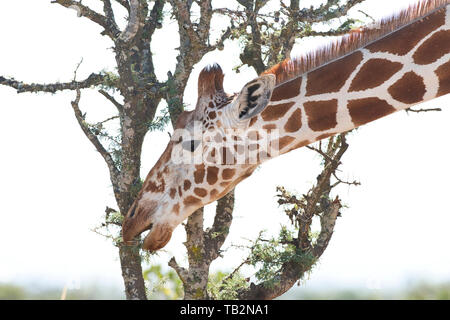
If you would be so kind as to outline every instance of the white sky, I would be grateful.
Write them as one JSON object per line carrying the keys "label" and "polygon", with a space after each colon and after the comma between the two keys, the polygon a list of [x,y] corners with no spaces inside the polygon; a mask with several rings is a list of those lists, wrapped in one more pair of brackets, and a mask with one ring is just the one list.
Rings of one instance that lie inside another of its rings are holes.
{"label": "white sky", "polygon": [[[105,206],[116,207],[104,161],[80,130],[70,105],[74,92],[51,94],[16,94],[14,90],[0,85],[1,138],[0,177],[0,282],[38,283],[62,286],[68,282],[80,288],[94,281],[122,287],[122,281],[117,251],[111,243],[89,230],[101,222]],[[450,178],[448,141],[449,97],[443,97],[427,104],[432,107],[443,107],[442,113],[410,114],[398,113],[361,128],[349,138],[350,147],[343,160],[342,178],[358,179],[363,186],[339,188],[339,195],[349,207],[338,221],[329,247],[306,283],[306,288],[357,287],[379,290],[399,287],[411,281],[427,280],[441,282],[450,280],[449,226],[448,185]],[[103,69],[113,70],[114,60],[110,40],[100,35],[101,29],[86,19],[76,17],[75,11],[52,5],[46,0],[0,1],[0,75],[15,77],[26,82],[71,81],[76,63],[85,58],[78,73],[79,80]],[[260,229],[267,229],[269,234],[277,234],[284,215],[276,204],[275,187],[280,184],[299,192],[306,192],[318,173],[318,156],[306,149],[299,149],[265,164],[237,187],[234,222],[226,245],[243,243],[242,238],[255,239]],[[209,53],[195,68],[186,91],[186,100],[191,106],[195,103],[197,74],[208,63],[219,62],[226,74],[224,85],[227,92],[235,92],[256,75],[253,70],[244,67],[239,75],[231,71],[239,62],[238,44],[227,42],[224,51]],[[173,23],[156,34],[153,46],[158,76],[162,78],[174,67],[177,42],[177,25]],[[97,92],[85,90],[82,95],[81,106],[90,119],[104,119],[114,114],[114,108]],[[167,132],[157,132],[148,135],[144,144],[142,170],[143,178],[162,152],[168,140]],[[165,265],[173,254],[182,263],[184,254],[184,228],[179,226],[166,249],[151,261]],[[375,17],[391,13],[411,1],[391,1],[369,0],[364,8]],[[213,270],[231,270],[245,254],[231,248],[223,260],[213,262]],[[311,50],[319,41],[304,41],[295,51]],[[207,224],[212,222],[213,209],[210,205],[206,215]],[[82,3],[100,8],[100,1],[90,0]],[[302,1],[306,6],[315,1]]]}

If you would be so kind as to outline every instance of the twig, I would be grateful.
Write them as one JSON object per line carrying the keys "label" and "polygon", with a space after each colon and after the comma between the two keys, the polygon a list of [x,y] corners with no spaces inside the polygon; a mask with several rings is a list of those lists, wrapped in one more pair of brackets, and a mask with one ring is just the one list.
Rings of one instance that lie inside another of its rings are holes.
{"label": "twig", "polygon": [[118,102],[115,99],[115,98],[105,91],[106,90],[101,89],[97,91],[101,94],[112,103],[115,105],[119,112],[122,112],[123,110],[123,105]]}
{"label": "twig", "polygon": [[443,110],[440,108],[434,108],[416,109],[408,108],[404,110],[408,113],[409,112],[419,113],[424,112],[431,112],[436,111],[438,112]]}

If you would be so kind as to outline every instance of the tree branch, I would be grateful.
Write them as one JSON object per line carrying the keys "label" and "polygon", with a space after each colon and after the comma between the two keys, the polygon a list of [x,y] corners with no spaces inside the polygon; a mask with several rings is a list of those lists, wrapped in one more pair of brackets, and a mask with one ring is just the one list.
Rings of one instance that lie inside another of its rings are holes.
{"label": "tree branch", "polygon": [[110,19],[98,13],[87,6],[83,5],[81,1],[69,0],[54,0],[50,3],[56,3],[67,8],[72,8],[77,11],[79,16],[83,16],[103,27],[105,31],[101,34],[107,34],[110,38],[114,40],[118,35],[119,31],[115,25],[111,23]]}
{"label": "tree branch", "polygon": [[130,6],[130,12],[128,20],[128,23],[124,31],[120,34],[119,39],[126,43],[129,43],[136,35],[138,31],[142,24],[140,11],[141,7],[141,3],[140,0],[129,0]]}
{"label": "tree branch", "polygon": [[106,16],[106,19],[108,24],[108,28],[113,31],[114,34],[118,34],[119,33],[119,29],[116,23],[113,10],[111,4],[110,0],[102,0],[104,4],[103,9],[104,12]]}
{"label": "tree branch", "polygon": [[121,5],[126,9],[127,9],[128,12],[130,12],[130,6],[128,0],[113,0],[115,1]]}
{"label": "tree branch", "polygon": [[216,259],[220,254],[220,250],[228,235],[232,222],[232,215],[234,207],[234,189],[228,193],[228,194],[217,201],[216,213],[212,227],[206,231],[205,236],[204,244],[205,248],[205,259],[210,263]]}
{"label": "tree branch", "polygon": [[186,279],[188,275],[188,271],[184,268],[179,266],[174,257],[172,257],[169,262],[168,265],[173,268],[176,272],[180,279],[183,283],[184,284],[186,283]]}
{"label": "tree branch", "polygon": [[0,84],[11,87],[17,90],[17,93],[30,92],[43,92],[54,93],[58,91],[66,90],[70,90],[83,89],[102,84],[107,76],[103,74],[92,73],[88,78],[83,81],[73,81],[65,83],[43,84],[34,84],[36,83],[27,84],[21,81],[18,81],[13,78],[9,79],[0,76]]}
{"label": "tree branch", "polygon": [[76,89],[76,96],[75,100],[71,102],[72,107],[74,111],[75,116],[82,130],[86,136],[103,158],[105,161],[108,167],[113,185],[117,186],[119,182],[119,172],[111,155],[103,146],[97,137],[89,128],[85,121],[85,117],[82,113],[79,107],[79,103],[81,98],[81,93],[80,89]]}
{"label": "tree branch", "polygon": [[101,89],[97,91],[101,94],[112,103],[114,104],[117,109],[118,109],[119,113],[122,113],[123,111],[123,105],[118,102],[115,99],[115,98],[105,91]]}
{"label": "tree branch", "polygon": [[[343,16],[347,15],[348,11],[357,4],[362,2],[365,0],[349,0],[343,5],[339,5],[340,0],[329,0],[324,4],[320,5],[317,9],[312,8],[295,11],[291,11],[294,17],[304,23],[313,23],[327,21],[335,18],[339,18]],[[332,7],[336,6],[336,8]],[[283,8],[287,9],[286,7]]]}
{"label": "tree branch", "polygon": [[404,110],[408,113],[409,112],[418,113],[425,112],[442,111],[442,109],[440,108],[428,108],[416,109],[408,108]]}

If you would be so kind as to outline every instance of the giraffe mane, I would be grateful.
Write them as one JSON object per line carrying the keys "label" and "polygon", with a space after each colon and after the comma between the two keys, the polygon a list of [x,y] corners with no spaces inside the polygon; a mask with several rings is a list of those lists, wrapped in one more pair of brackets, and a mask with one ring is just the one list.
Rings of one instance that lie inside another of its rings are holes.
{"label": "giraffe mane", "polygon": [[448,0],[422,0],[417,3],[413,4],[399,12],[384,18],[365,27],[361,27],[341,36],[336,37],[327,44],[313,51],[294,58],[285,60],[265,71],[261,74],[275,74],[277,86],[278,85],[298,77],[301,75],[348,54],[373,42],[413,22],[426,16],[432,12],[441,8],[450,2]]}

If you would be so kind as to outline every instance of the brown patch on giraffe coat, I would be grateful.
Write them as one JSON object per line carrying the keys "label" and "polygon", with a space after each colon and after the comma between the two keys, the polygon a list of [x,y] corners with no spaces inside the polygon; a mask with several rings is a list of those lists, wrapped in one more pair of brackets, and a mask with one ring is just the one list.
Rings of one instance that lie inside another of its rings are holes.
{"label": "brown patch on giraffe coat", "polygon": [[298,109],[294,111],[289,118],[284,127],[284,130],[287,132],[295,132],[299,130],[301,128],[302,124],[302,118],[301,120],[302,114],[300,109]]}
{"label": "brown patch on giraffe coat", "polygon": [[285,115],[290,108],[296,103],[294,102],[290,102],[288,103],[281,104],[275,105],[271,105],[267,106],[261,114],[261,118],[262,117],[264,121],[270,121],[277,120]]}
{"label": "brown patch on giraffe coat", "polygon": [[209,166],[207,169],[207,175],[206,179],[209,184],[212,185],[216,183],[218,179],[218,176],[219,168],[213,166]]}
{"label": "brown patch on giraffe coat", "polygon": [[413,56],[414,62],[417,64],[424,65],[432,63],[436,61],[440,58],[446,54],[450,52],[450,30],[443,30],[438,32],[437,32],[430,38],[425,41],[416,51]]}
{"label": "brown patch on giraffe coat", "polygon": [[198,184],[202,183],[205,175],[205,168],[204,164],[199,164],[201,165],[195,165],[196,171],[195,169],[194,176],[194,181],[197,185]]}
{"label": "brown patch on giraffe coat", "polygon": [[173,212],[177,215],[179,215],[180,207],[180,206],[178,203],[174,205],[172,209],[172,213]]}
{"label": "brown patch on giraffe coat", "polygon": [[330,132],[332,133],[327,133],[320,135],[314,139],[316,140],[314,141],[317,141],[327,138],[336,134],[335,132]]}
{"label": "brown patch on giraffe coat", "polygon": [[274,124],[266,124],[268,125],[264,125],[263,128],[264,129],[268,131],[270,131],[276,129],[276,125]]}
{"label": "brown patch on giraffe coat", "polygon": [[184,180],[184,190],[187,191],[191,186],[191,182],[188,180]]}
{"label": "brown patch on giraffe coat", "polygon": [[200,188],[196,187],[195,189],[194,187],[194,192],[197,196],[201,197],[205,197],[207,195],[207,191],[203,188]]}
{"label": "brown patch on giraffe coat", "polygon": [[288,150],[290,151],[303,147],[311,143],[309,140],[304,140],[302,141],[301,141],[297,143],[291,148]]}
{"label": "brown patch on giraffe coat", "polygon": [[402,64],[398,62],[393,62],[386,59],[377,59],[371,59],[364,64],[353,80],[349,89],[350,92],[355,91],[359,91],[368,89],[376,87],[380,85],[390,78],[397,72],[402,68]]}
{"label": "brown patch on giraffe coat", "polygon": [[411,24],[365,47],[373,52],[386,52],[402,56],[411,51],[417,44],[422,39],[427,35],[444,24],[445,22],[445,10],[440,10],[421,20]]}
{"label": "brown patch on giraffe coat", "polygon": [[172,199],[174,199],[174,198],[176,194],[176,189],[175,188],[171,188],[170,190],[170,194],[169,194]]}
{"label": "brown patch on giraffe coat", "polygon": [[387,115],[396,111],[394,107],[389,104],[384,100],[374,97],[366,98],[354,100],[350,100],[348,103],[349,112],[353,122],[357,126],[362,125]]}
{"label": "brown patch on giraffe coat", "polygon": [[336,98],[331,100],[323,101],[315,101],[305,102],[304,106],[307,117],[309,127],[314,131],[324,131],[333,128],[337,125],[337,114],[338,102]]}
{"label": "brown patch on giraffe coat", "polygon": [[222,174],[222,178],[225,180],[231,179],[234,175],[236,170],[234,169],[229,168],[225,168],[224,170],[223,168]]}
{"label": "brown patch on giraffe coat", "polygon": [[424,95],[426,92],[426,88],[422,77],[411,71],[412,72],[405,73],[401,79],[400,79],[387,89],[388,91],[394,99],[401,102],[410,104],[419,102],[423,100]]}
{"label": "brown patch on giraffe coat", "polygon": [[256,117],[251,118],[249,123],[249,127],[253,126],[257,121],[258,120],[258,116],[254,116]]}
{"label": "brown patch on giraffe coat", "polygon": [[146,186],[145,191],[150,192],[160,193],[164,191],[165,189],[165,183],[164,179],[161,179],[161,183],[159,185],[152,181],[148,181]]}
{"label": "brown patch on giraffe coat", "polygon": [[181,198],[182,196],[182,190],[181,186],[178,186],[178,193]]}
{"label": "brown patch on giraffe coat", "polygon": [[[289,136],[285,136],[283,137],[282,137],[277,140],[275,140],[275,143],[272,141],[271,140],[271,145],[273,142],[273,144],[278,143],[278,149],[281,150],[286,146],[292,142],[296,138]],[[276,147],[276,145],[273,146]]]}
{"label": "brown patch on giraffe coat", "polygon": [[342,87],[351,74],[362,60],[364,55],[359,51],[357,51],[340,59],[325,65],[307,74],[306,96],[316,95],[318,94],[334,92],[338,92]]}
{"label": "brown patch on giraffe coat", "polygon": [[[213,102],[211,102],[213,101],[209,102],[208,107],[212,109],[216,107],[215,106]],[[212,99],[212,96],[211,97]]]}
{"label": "brown patch on giraffe coat", "polygon": [[215,197],[213,196],[217,195],[218,191],[216,189],[212,189],[210,192],[210,197]]}
{"label": "brown patch on giraffe coat", "polygon": [[206,161],[209,163],[215,163],[217,162],[216,153],[216,148],[212,147],[212,148],[211,152],[207,155]]}
{"label": "brown patch on giraffe coat", "polygon": [[439,87],[438,91],[437,96],[441,96],[450,93],[450,61],[446,63],[437,68],[435,72],[439,80]]}
{"label": "brown patch on giraffe coat", "polygon": [[208,116],[211,120],[215,119],[216,117],[216,112],[213,111],[209,113]]}
{"label": "brown patch on giraffe coat", "polygon": [[273,91],[270,102],[271,101],[278,101],[286,99],[294,98],[300,94],[300,89],[302,81],[302,77],[299,77],[284,83],[276,87]]}
{"label": "brown patch on giraffe coat", "polygon": [[184,205],[187,206],[193,205],[197,205],[201,203],[201,200],[198,198],[193,196],[189,196],[185,198],[183,202]]}

